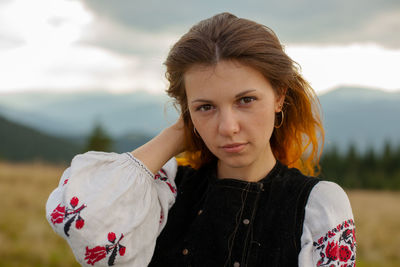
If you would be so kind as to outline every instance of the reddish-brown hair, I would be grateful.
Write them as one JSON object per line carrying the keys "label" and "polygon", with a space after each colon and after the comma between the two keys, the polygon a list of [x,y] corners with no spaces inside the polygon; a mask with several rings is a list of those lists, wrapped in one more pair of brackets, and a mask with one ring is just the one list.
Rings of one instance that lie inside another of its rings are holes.
{"label": "reddish-brown hair", "polygon": [[[304,80],[300,74],[297,64],[287,56],[275,33],[268,27],[246,19],[239,18],[229,13],[221,13],[200,22],[192,27],[171,49],[165,62],[167,68],[166,75],[169,82],[168,95],[174,98],[180,107],[185,125],[185,140],[186,150],[184,157],[187,162],[194,167],[199,167],[203,164],[215,158],[201,139],[194,132],[194,127],[189,114],[184,81],[185,72],[195,64],[207,65],[214,65],[223,60],[234,60],[258,70],[271,84],[278,95],[286,94],[283,109],[284,114],[283,123],[280,128],[275,128],[270,140],[271,147],[274,155],[278,160],[290,167],[296,167],[306,174],[313,175],[319,170],[319,161],[322,150],[324,131],[322,126],[318,99],[308,82]],[[282,118],[277,114],[278,125]]]}

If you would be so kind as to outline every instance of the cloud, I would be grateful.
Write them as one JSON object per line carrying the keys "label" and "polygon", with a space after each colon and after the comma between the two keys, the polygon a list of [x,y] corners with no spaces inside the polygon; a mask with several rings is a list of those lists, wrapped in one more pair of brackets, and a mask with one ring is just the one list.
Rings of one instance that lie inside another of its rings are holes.
{"label": "cloud", "polygon": [[143,31],[159,32],[182,33],[199,20],[206,18],[223,11],[229,11],[241,17],[252,19],[271,27],[284,43],[309,44],[349,44],[357,42],[372,42],[387,47],[400,48],[400,35],[392,32],[399,28],[400,1],[396,0],[342,0],[328,1],[310,0],[294,1],[288,0],[274,1],[250,0],[245,2],[224,0],[218,1],[211,0],[195,1],[171,0],[167,1],[157,0],[142,1],[128,0],[111,1],[107,0],[85,0],[85,6],[100,18],[105,18],[127,28],[137,29]]}
{"label": "cloud", "polygon": [[96,18],[93,22],[86,26],[85,34],[81,37],[79,42],[83,44],[87,44],[95,46],[100,46],[122,54],[139,54],[143,56],[157,57],[166,54],[170,45],[172,45],[180,36],[176,34],[167,32],[152,32],[133,27],[129,27],[123,24],[119,24],[115,21],[104,18]]}
{"label": "cloud", "polygon": [[8,34],[4,32],[0,32],[0,51],[5,50],[6,50],[18,47],[24,44],[24,40],[18,37],[11,34]]}
{"label": "cloud", "polygon": [[400,48],[400,9],[396,10],[393,10],[382,13],[379,14],[366,23],[362,30],[352,36],[362,41],[371,42],[375,41],[372,37],[376,39],[380,40],[381,43],[385,44],[385,46],[393,48]]}
{"label": "cloud", "polygon": [[383,48],[373,44],[365,45],[363,45],[311,47],[313,46],[293,46],[286,49],[289,56],[294,60],[301,63],[302,71],[303,76],[310,82],[314,89],[319,92],[323,92],[342,85],[349,85],[379,88],[389,90],[396,90],[400,89],[400,85],[398,75],[398,63],[400,60],[400,50],[383,49]]}
{"label": "cloud", "polygon": [[141,90],[145,89],[149,91],[158,92],[165,88],[165,82],[159,70],[162,63],[152,63],[134,55],[128,56],[124,56],[99,48],[80,45],[74,45],[67,47],[54,47],[50,50],[45,50],[41,47],[25,46],[10,50],[5,53],[0,53],[0,73],[2,73],[2,77],[0,85],[0,91],[6,92],[18,90],[48,90],[55,91],[94,90],[124,91]]}
{"label": "cloud", "polygon": [[399,88],[396,71],[400,48],[399,30],[400,16],[399,1],[356,0],[347,2],[343,0],[325,1],[300,0],[292,2],[256,0],[241,2],[222,0],[213,3],[209,0],[199,1],[171,0],[167,1],[153,0],[146,1],[126,0],[111,1],[107,0],[37,0],[33,1],[17,0],[0,1],[0,72],[2,76],[0,83],[0,91],[33,90],[75,90],[104,89],[112,91],[128,91],[142,89],[160,93],[168,85],[163,75],[166,68],[162,65],[170,48],[191,25],[218,12],[227,11],[262,23],[274,29],[295,59],[303,66],[304,74],[313,84],[317,90],[326,90],[341,83],[354,83],[390,89]]}
{"label": "cloud", "polygon": [[[132,53],[125,55],[113,52],[113,49],[106,49],[98,45],[90,45],[81,41],[83,36],[88,36],[89,25],[93,25],[93,19],[89,13],[85,11],[80,2],[65,0],[35,0],[35,2],[22,0],[15,0],[0,4],[1,8],[0,13],[0,72],[2,76],[0,83],[0,91],[29,90],[84,90],[93,89],[124,90],[141,89],[146,88],[151,91],[162,88],[164,84],[161,74],[157,79],[158,71],[162,67],[161,60],[149,60]],[[139,38],[135,43],[139,49],[149,48],[151,52],[151,45],[145,33],[137,33]],[[118,25],[102,25],[106,28],[106,35],[114,32],[119,42],[126,31],[118,30]],[[102,36],[103,40],[107,40],[107,36]],[[117,44],[114,38],[112,44]],[[95,29],[102,29],[102,26]],[[143,40],[141,44],[138,40]]]}

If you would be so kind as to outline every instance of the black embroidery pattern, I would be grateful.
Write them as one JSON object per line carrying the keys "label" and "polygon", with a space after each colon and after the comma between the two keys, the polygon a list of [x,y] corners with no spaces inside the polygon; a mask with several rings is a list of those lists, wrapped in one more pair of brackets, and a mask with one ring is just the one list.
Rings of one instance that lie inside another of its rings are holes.
{"label": "black embroidery pattern", "polygon": [[108,266],[113,266],[118,255],[118,252],[120,256],[124,256],[126,251],[126,247],[120,243],[124,236],[122,233],[117,241],[116,239],[116,235],[114,232],[110,232],[109,234],[108,232],[108,240],[110,244],[105,245],[101,246],[97,246],[93,248],[86,247],[85,258],[86,262],[91,265],[93,266],[96,262],[100,261],[107,257],[107,255],[109,255],[108,262]]}
{"label": "black embroidery pattern", "polygon": [[139,166],[148,174],[150,175],[150,177],[154,178],[154,175],[139,161],[129,152],[124,153],[127,154],[132,161],[133,161]]}
{"label": "black embroidery pattern", "polygon": [[79,203],[79,199],[77,197],[73,197],[70,201],[70,204],[71,208],[65,207],[60,204],[55,208],[51,214],[51,221],[54,225],[57,224],[61,224],[65,222],[64,227],[64,232],[68,238],[69,236],[69,231],[72,224],[75,220],[75,225],[76,229],[80,229],[83,228],[85,222],[84,220],[80,215],[81,211],[86,208],[86,204],[82,204],[78,209],[77,207]]}

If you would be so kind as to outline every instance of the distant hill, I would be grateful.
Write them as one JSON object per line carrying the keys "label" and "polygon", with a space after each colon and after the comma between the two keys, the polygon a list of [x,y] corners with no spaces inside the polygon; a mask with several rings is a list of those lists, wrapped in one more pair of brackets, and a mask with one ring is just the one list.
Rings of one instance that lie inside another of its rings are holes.
{"label": "distant hill", "polygon": [[149,141],[149,140],[153,137],[148,135],[137,133],[132,133],[130,134],[124,135],[114,140],[114,146],[113,144],[114,151],[121,153],[131,151]]}
{"label": "distant hill", "polygon": [[10,121],[0,116],[0,160],[4,159],[12,161],[18,161],[33,160],[35,159],[50,162],[69,162],[76,153],[80,152],[78,145],[60,138],[51,136],[30,128]]}
{"label": "distant hill", "polygon": [[[141,133],[128,133],[130,134],[123,135],[112,139],[112,151],[120,153],[127,152],[131,151],[147,142],[148,141],[152,138],[152,136]],[[82,148],[85,147],[87,140],[88,137],[85,135],[81,135],[79,136],[67,137],[65,139],[77,145]]]}
{"label": "distant hill", "polygon": [[323,111],[324,119],[324,125],[326,132],[326,146],[328,149],[330,145],[336,144],[343,149],[347,147],[350,143],[354,143],[358,149],[362,152],[368,147],[381,148],[386,140],[394,144],[400,144],[400,91],[392,92],[386,92],[381,90],[375,89],[348,87],[339,87],[319,97]]}
{"label": "distant hill", "polygon": [[[56,163],[69,163],[75,155],[83,152],[88,137],[85,135],[66,138],[56,137],[17,123],[12,122],[0,116],[0,160],[15,161],[28,161],[37,160]],[[151,136],[138,133],[135,134],[131,133],[112,140],[112,145],[113,151],[121,153],[131,151],[151,139]]]}
{"label": "distant hill", "polygon": [[[178,114],[172,107],[170,99],[165,95],[157,95],[144,92],[135,92],[120,94],[114,94],[106,92],[64,93],[32,93],[0,94],[0,114],[12,121],[24,124],[52,135],[62,136],[74,139],[78,144],[82,143],[96,122],[100,122],[113,138],[115,142],[115,150],[120,152],[130,150],[156,134],[176,119]],[[364,151],[368,146],[381,147],[385,140],[389,140],[393,143],[400,143],[400,91],[394,92],[387,92],[377,89],[349,87],[340,87],[319,96],[324,116],[324,125],[326,132],[326,147],[336,144],[342,149],[346,149],[350,142],[355,143],[359,150]]]}
{"label": "distant hill", "polygon": [[177,113],[171,104],[167,104],[170,99],[165,95],[157,95],[144,92],[140,92],[117,94],[95,91],[97,92],[71,93],[28,93],[6,94],[0,95],[0,114],[14,121],[19,122],[55,135],[64,136],[87,135],[90,131],[96,122],[100,122],[114,138],[134,132],[139,132],[148,135],[154,135],[177,119]]}

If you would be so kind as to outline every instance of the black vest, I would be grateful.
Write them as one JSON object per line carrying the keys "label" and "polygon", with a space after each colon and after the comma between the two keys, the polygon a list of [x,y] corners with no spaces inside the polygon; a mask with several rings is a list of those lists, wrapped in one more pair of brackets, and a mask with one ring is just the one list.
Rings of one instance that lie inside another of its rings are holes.
{"label": "black vest", "polygon": [[185,166],[179,166],[177,175],[175,180],[178,187],[178,194],[176,202],[169,212],[166,225],[157,240],[155,251],[150,266],[240,266],[244,267],[263,266],[298,266],[298,257],[301,247],[301,239],[305,209],[309,194],[313,187],[319,180],[315,178],[305,176],[296,169],[290,169],[278,162],[267,176],[258,182],[247,182],[235,179],[217,179],[215,164],[206,165],[198,170]]}

